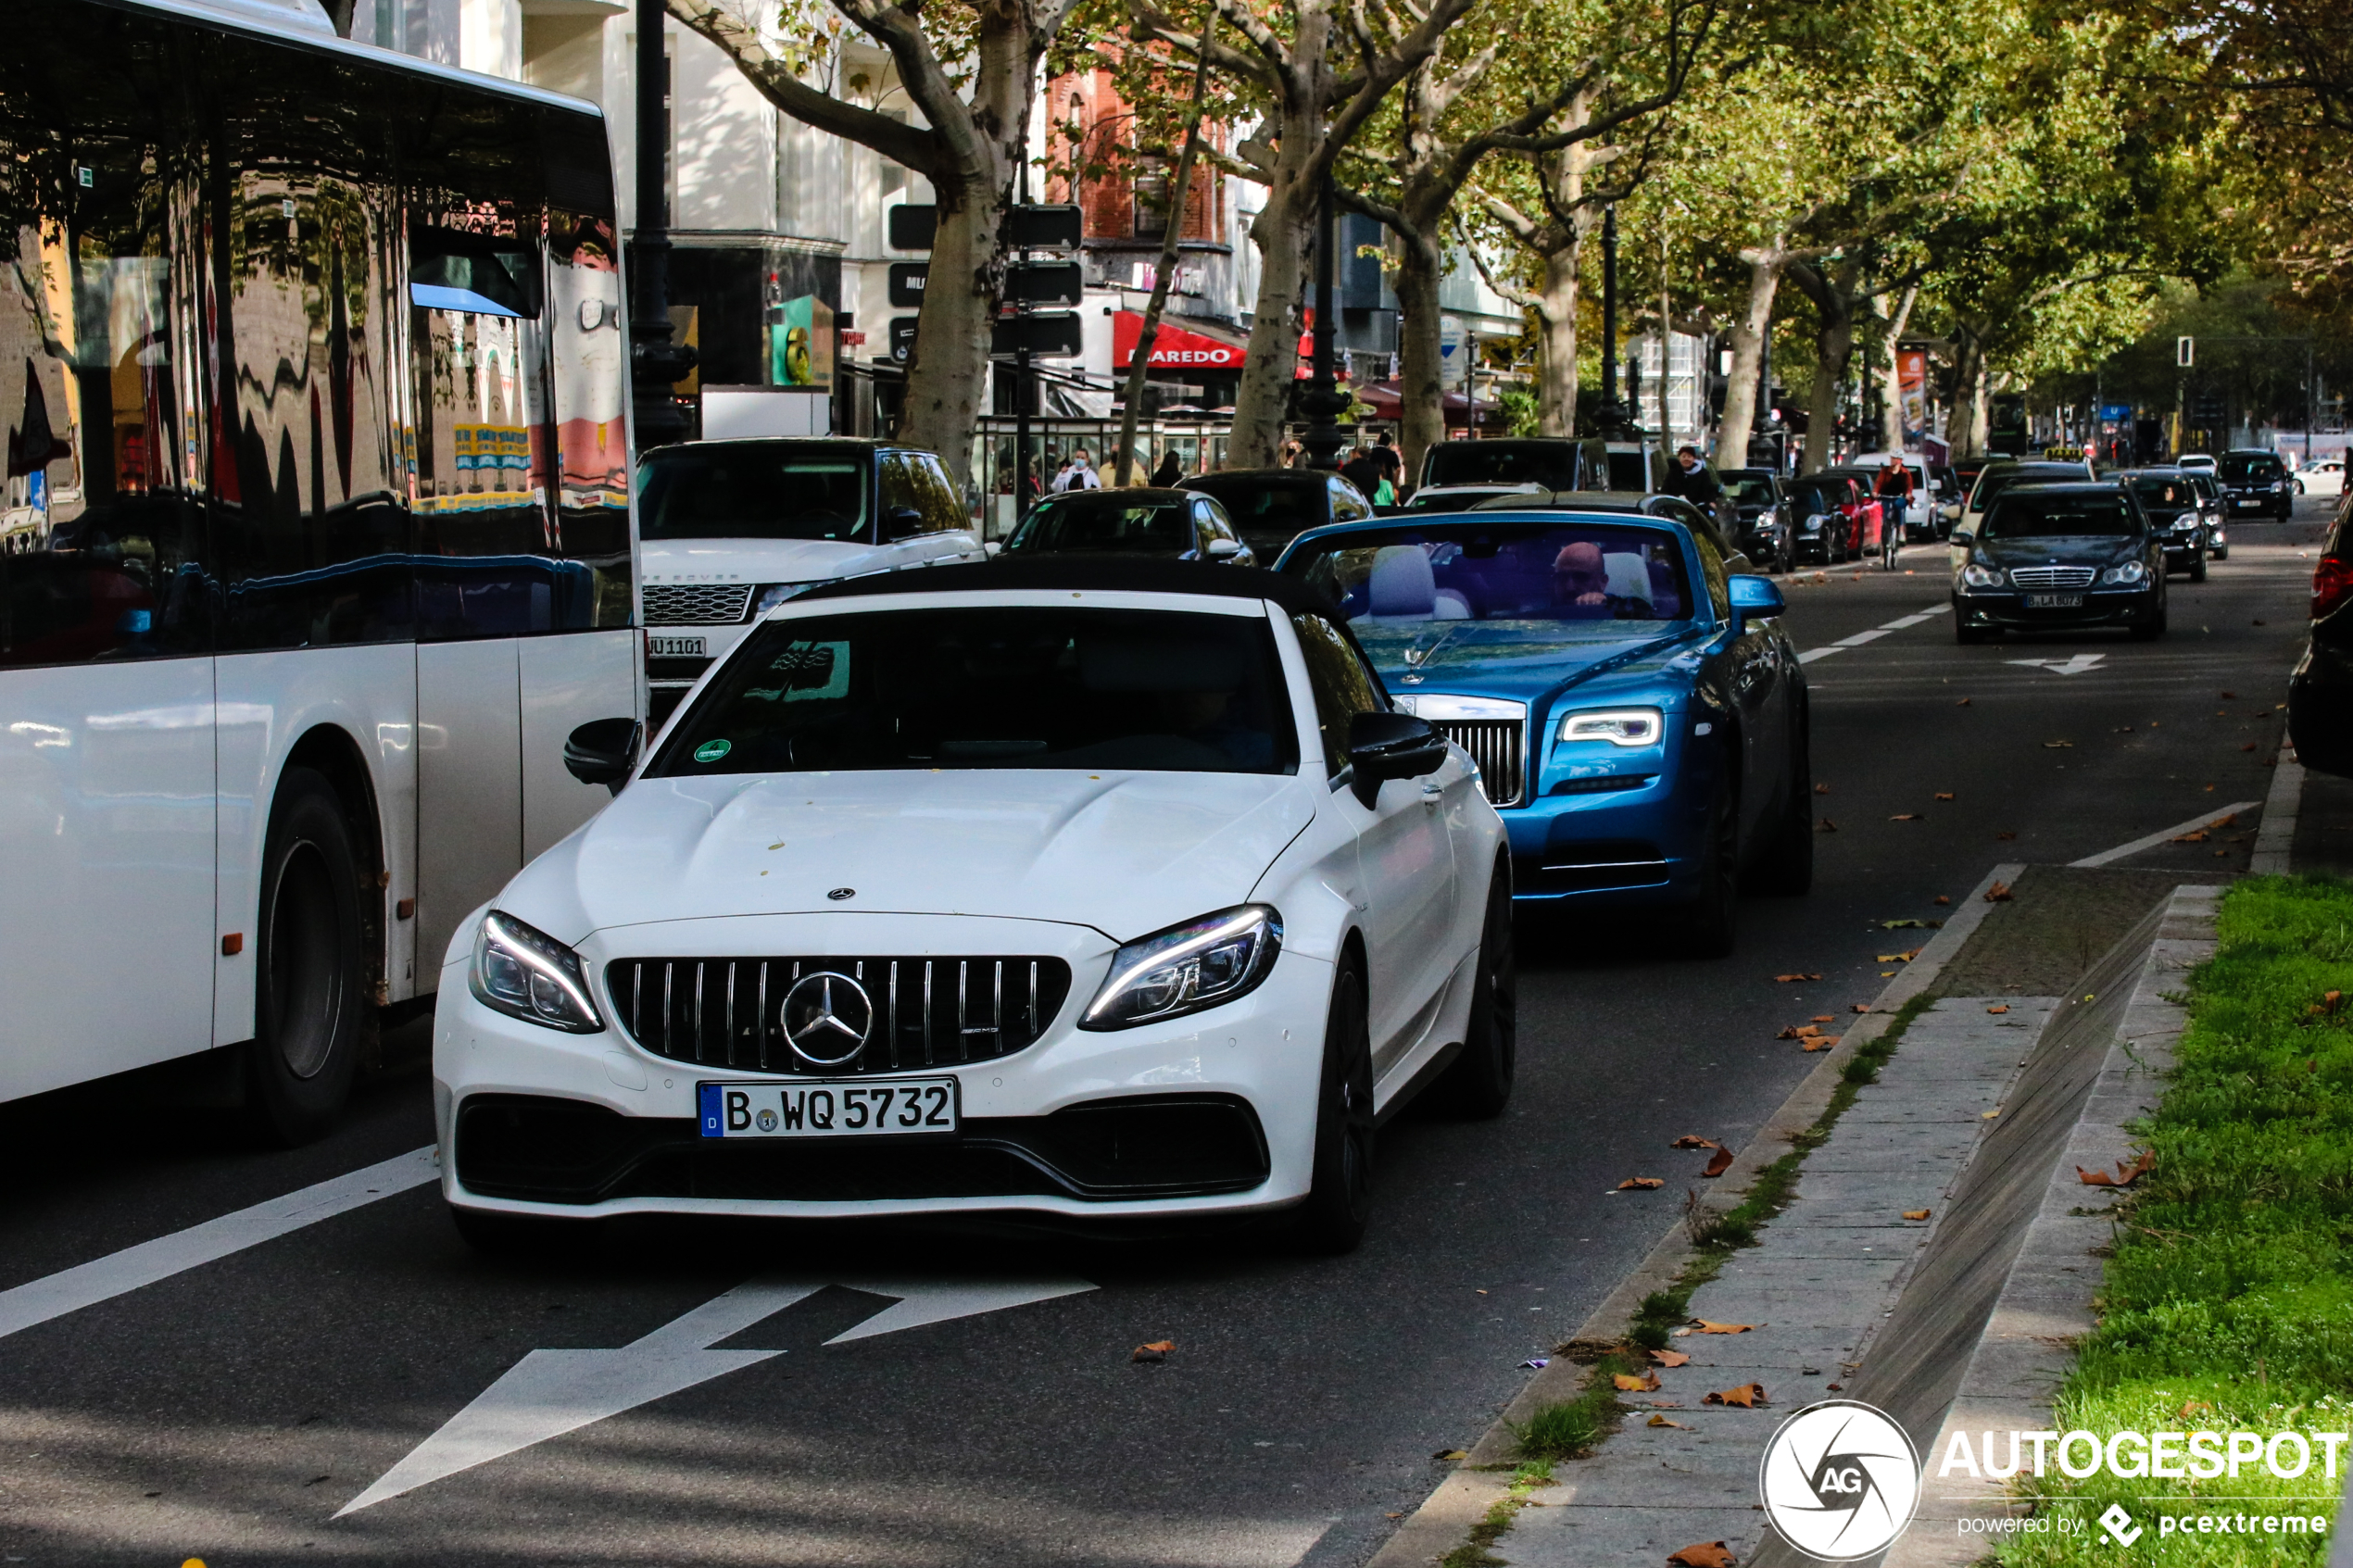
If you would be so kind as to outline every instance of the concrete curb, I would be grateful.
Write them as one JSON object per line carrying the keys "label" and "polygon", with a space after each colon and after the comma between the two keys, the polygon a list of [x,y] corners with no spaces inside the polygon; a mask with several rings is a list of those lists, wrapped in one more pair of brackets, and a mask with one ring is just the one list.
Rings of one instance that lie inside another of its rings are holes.
{"label": "concrete curb", "polygon": [[2305,772],[2292,746],[2284,745],[2277,758],[2274,775],[2265,804],[2251,855],[2250,874],[2289,874]]}
{"label": "concrete curb", "polygon": [[[2024,862],[1997,864],[1960,904],[1910,965],[1895,977],[1737,1154],[1718,1190],[1744,1194],[1764,1169],[1788,1153],[1793,1136],[1812,1126],[1827,1108],[1847,1061],[1865,1045],[1883,1035],[1895,1011],[1931,985],[1994,907],[1983,897],[1997,884],[2013,884],[2025,869]],[[1441,1483],[1371,1560],[1366,1568],[1422,1568],[1463,1544],[1468,1534],[1506,1494],[1516,1445],[1510,1429],[1544,1405],[1572,1399],[1583,1390],[1589,1369],[1562,1359],[1536,1374],[1476,1443],[1458,1470]],[[1687,1236],[1678,1223],[1579,1327],[1572,1338],[1616,1340],[1628,1331],[1644,1297],[1671,1284],[1694,1254]]]}
{"label": "concrete curb", "polygon": [[2020,1512],[2001,1480],[1938,1474],[1955,1433],[2048,1428],[2052,1400],[2075,1361],[2075,1341],[2096,1323],[2093,1302],[2103,1274],[2095,1256],[2113,1235],[2107,1210],[2122,1194],[2081,1183],[2075,1169],[2104,1170],[2129,1158],[2134,1142],[2126,1126],[2155,1110],[2186,1020],[2186,1010],[2168,997],[2188,971],[2212,955],[2218,886],[2183,886],[2170,899],[2096,1076],[2043,1187],[2041,1198],[1932,1441],[1922,1445],[1923,1493],[1913,1526],[1884,1554],[1884,1568],[1963,1568],[1986,1557],[1996,1537],[1963,1533],[1959,1521],[2005,1517]]}

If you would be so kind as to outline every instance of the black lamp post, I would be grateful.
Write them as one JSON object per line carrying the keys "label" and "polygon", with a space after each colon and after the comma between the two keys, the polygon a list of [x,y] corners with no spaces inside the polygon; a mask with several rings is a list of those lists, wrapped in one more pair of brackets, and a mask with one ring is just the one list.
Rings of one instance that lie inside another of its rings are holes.
{"label": "black lamp post", "polygon": [[1338,468],[1338,453],[1343,439],[1336,422],[1339,415],[1349,408],[1353,399],[1338,391],[1333,365],[1335,207],[1332,177],[1327,172],[1320,182],[1315,257],[1315,300],[1313,336],[1312,381],[1301,402],[1308,424],[1302,440],[1308,468],[1328,471]]}
{"label": "black lamp post", "polygon": [[1618,390],[1617,284],[1617,233],[1614,204],[1604,207],[1603,225],[1603,395],[1594,411],[1595,433],[1607,439],[1639,439],[1627,432],[1632,419],[1629,410],[1620,399]]}
{"label": "black lamp post", "polygon": [[698,358],[693,347],[673,343],[667,288],[667,263],[672,246],[667,237],[668,69],[663,0],[638,0],[636,72],[636,224],[633,250],[632,372],[635,433],[639,452],[683,440],[691,433],[692,423],[673,395],[670,387],[692,370]]}

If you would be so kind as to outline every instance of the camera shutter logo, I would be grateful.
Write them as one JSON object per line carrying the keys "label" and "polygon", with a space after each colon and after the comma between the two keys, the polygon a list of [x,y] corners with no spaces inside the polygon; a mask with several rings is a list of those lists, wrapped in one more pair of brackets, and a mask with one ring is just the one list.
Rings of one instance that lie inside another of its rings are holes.
{"label": "camera shutter logo", "polygon": [[871,998],[856,979],[837,972],[821,971],[802,976],[786,993],[780,1007],[779,1024],[793,1052],[814,1067],[838,1067],[853,1060],[863,1047],[872,1027],[874,1010]]}
{"label": "camera shutter logo", "polygon": [[1919,1499],[1921,1471],[1916,1449],[1900,1425],[1876,1408],[1852,1400],[1830,1400],[1806,1407],[1785,1420],[1768,1445],[1759,1471],[1759,1495],[1769,1520],[1790,1544],[1807,1556],[1825,1562],[1846,1562],[1875,1556],[1901,1535],[1911,1520]]}

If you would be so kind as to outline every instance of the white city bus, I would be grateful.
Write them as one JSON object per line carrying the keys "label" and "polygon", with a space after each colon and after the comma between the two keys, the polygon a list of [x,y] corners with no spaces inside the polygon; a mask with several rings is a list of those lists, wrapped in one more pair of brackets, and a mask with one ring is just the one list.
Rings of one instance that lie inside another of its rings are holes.
{"label": "white city bus", "polygon": [[281,1136],[313,1135],[335,1113],[383,1012],[431,991],[444,948],[463,915],[608,798],[566,774],[561,745],[582,721],[642,712],[617,237],[606,128],[587,105],[338,41],[312,0],[0,0],[0,419],[8,432],[0,546],[0,1100],[219,1049]]}

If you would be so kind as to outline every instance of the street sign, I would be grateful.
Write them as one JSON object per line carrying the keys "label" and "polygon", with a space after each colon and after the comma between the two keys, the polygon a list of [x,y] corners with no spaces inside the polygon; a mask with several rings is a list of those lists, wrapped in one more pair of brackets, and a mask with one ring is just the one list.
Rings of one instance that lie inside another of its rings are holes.
{"label": "street sign", "polygon": [[928,250],[932,247],[937,228],[937,207],[934,205],[897,204],[887,209],[887,243],[891,248],[902,250]]}
{"label": "street sign", "polygon": [[2188,368],[2194,366],[2195,340],[2192,336],[2183,335],[2177,337],[2177,367]]}
{"label": "street sign", "polygon": [[1001,316],[993,323],[990,351],[992,358],[1011,358],[1025,346],[1035,358],[1074,358],[1083,353],[1083,330],[1080,317],[1075,312],[1063,311],[1020,316]]}
{"label": "street sign", "polygon": [[2102,404],[2099,408],[2099,419],[2105,422],[2120,422],[2132,419],[2133,406],[2127,404]]}
{"label": "street sign", "polygon": [[1053,249],[1079,249],[1083,229],[1080,208],[1075,204],[1013,206],[1007,209],[1005,224],[1006,244],[1013,248]]}
{"label": "street sign", "polygon": [[903,364],[910,358],[915,340],[918,318],[912,317],[893,318],[889,324],[890,357],[893,361]]}
{"label": "street sign", "polygon": [[1076,260],[1047,262],[1014,262],[1008,267],[1005,298],[1007,303],[1065,307],[1079,306],[1083,297],[1084,280],[1082,264]]}
{"label": "street sign", "polygon": [[887,303],[895,307],[919,307],[923,301],[928,269],[928,263],[894,262],[887,266]]}

